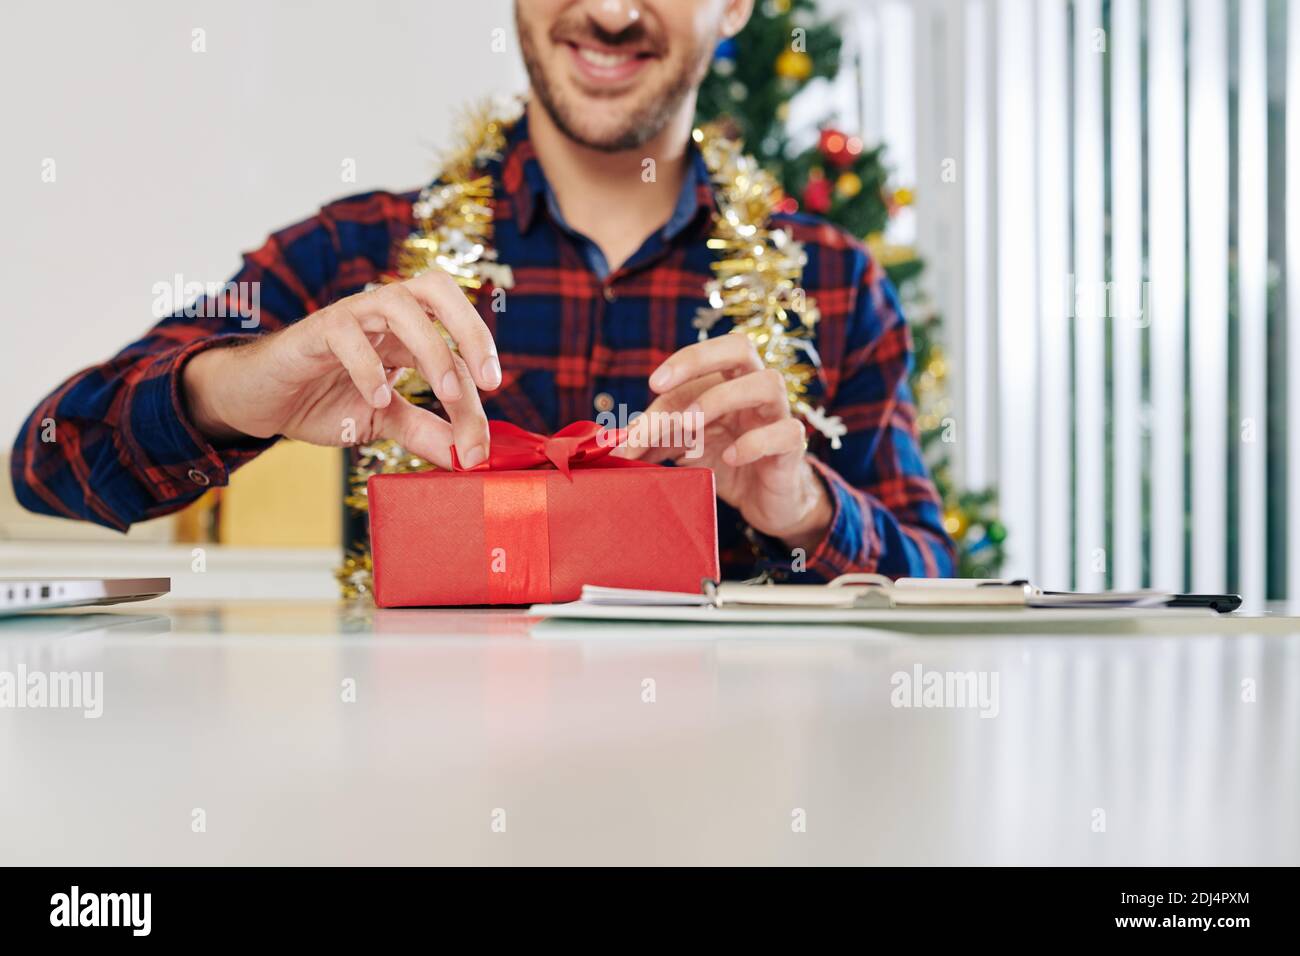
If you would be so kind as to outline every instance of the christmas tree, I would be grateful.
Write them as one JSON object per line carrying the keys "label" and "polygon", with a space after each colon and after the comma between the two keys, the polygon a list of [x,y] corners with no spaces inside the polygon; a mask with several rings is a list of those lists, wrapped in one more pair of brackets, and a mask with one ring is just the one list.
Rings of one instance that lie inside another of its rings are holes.
{"label": "christmas tree", "polygon": [[790,101],[814,79],[834,79],[841,67],[841,35],[836,24],[819,16],[815,0],[760,0],[748,25],[738,36],[719,44],[711,70],[699,92],[698,121],[722,121],[733,128],[751,154],[780,181],[785,194],[782,210],[814,212],[862,238],[899,292],[908,313],[916,351],[911,386],[916,399],[922,448],[943,501],[945,525],[959,547],[959,575],[978,577],[995,576],[1003,561],[1005,529],[996,516],[996,494],[990,490],[960,490],[955,486],[947,448],[950,403],[946,393],[947,366],[942,346],[942,322],[927,302],[918,280],[925,265],[912,247],[889,244],[883,236],[895,211],[912,203],[910,189],[890,186],[885,144],[866,144],[853,134],[828,126],[822,128],[816,145],[800,151],[792,143],[789,133]]}

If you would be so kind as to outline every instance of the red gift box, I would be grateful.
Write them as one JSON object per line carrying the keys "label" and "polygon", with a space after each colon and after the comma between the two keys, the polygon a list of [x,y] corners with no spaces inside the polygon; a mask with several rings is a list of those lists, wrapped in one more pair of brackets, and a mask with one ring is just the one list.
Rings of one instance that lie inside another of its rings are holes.
{"label": "red gift box", "polygon": [[702,579],[719,577],[714,478],[709,469],[664,467],[608,456],[615,435],[590,422],[574,423],[549,438],[494,420],[488,461],[472,469],[408,474],[371,476],[368,491],[375,602],[382,607],[544,603],[577,600],[584,584],[699,593]]}

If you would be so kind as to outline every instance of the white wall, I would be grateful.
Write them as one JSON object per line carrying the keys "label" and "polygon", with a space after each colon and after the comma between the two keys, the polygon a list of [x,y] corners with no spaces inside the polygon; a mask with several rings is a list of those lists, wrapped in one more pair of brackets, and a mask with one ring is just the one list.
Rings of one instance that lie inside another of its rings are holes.
{"label": "white wall", "polygon": [[[238,267],[240,253],[256,247],[269,232],[311,213],[326,200],[372,188],[409,189],[427,180],[457,108],[486,93],[523,89],[524,75],[515,44],[511,0],[387,0],[383,2],[264,0],[95,2],[91,0],[48,0],[0,6],[0,220],[0,278],[5,294],[0,329],[0,451],[7,451],[24,417],[39,398],[75,370],[107,357],[152,324],[153,285],[180,272],[190,281],[223,281]],[[342,181],[342,163],[356,159],[356,183]],[[507,51],[492,52],[493,30],[505,30]],[[205,30],[206,52],[192,52],[194,29]],[[54,159],[55,182],[41,182],[44,160]]]}

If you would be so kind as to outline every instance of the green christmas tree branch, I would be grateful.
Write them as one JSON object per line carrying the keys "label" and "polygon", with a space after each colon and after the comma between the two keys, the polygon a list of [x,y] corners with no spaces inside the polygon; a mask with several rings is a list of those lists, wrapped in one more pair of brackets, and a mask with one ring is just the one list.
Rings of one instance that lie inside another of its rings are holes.
{"label": "green christmas tree branch", "polygon": [[[840,26],[820,15],[815,0],[759,0],[750,23],[736,38],[721,45],[698,97],[698,117],[701,122],[726,118],[754,156],[779,179],[786,194],[803,208],[821,215],[862,239],[883,234],[892,214],[884,145],[870,145],[854,155],[842,152],[829,157],[820,146],[798,152],[793,146],[787,126],[790,100],[815,79],[833,80],[841,68],[842,43]],[[921,407],[921,447],[943,501],[945,521],[959,548],[958,574],[977,577],[996,577],[1005,556],[1005,530],[997,518],[997,495],[992,489],[960,490],[954,481],[950,457],[950,422],[927,420],[934,415]],[[938,341],[942,332],[942,319],[932,314],[919,320],[914,313],[910,324],[915,347],[915,361],[910,383],[914,394],[923,398],[935,392],[935,369],[944,365]],[[917,280],[925,268],[922,259],[911,253],[881,258],[887,273],[911,311],[923,312]]]}

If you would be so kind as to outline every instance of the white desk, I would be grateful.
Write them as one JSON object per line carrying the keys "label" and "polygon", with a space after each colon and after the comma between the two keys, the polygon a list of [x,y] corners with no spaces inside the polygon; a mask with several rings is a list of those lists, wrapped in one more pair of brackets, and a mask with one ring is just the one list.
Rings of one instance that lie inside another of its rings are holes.
{"label": "white desk", "polygon": [[[883,863],[1300,864],[1300,637],[1291,621],[1206,621],[1203,635],[886,637],[869,631],[772,632],[725,638],[538,640],[518,612],[348,611],[333,601],[172,601],[0,623],[0,670],[102,671],[104,711],[97,721],[72,710],[0,709],[0,863],[127,864],[633,863]],[[891,706],[891,676],[919,665],[926,671],[980,671],[999,675],[999,715],[986,720],[974,709],[904,709]],[[192,832],[193,809],[205,811],[207,832]],[[1255,681],[1256,701],[1242,702],[1242,680]],[[342,701],[344,680],[355,681],[356,703]],[[791,831],[795,810],[805,811],[806,832]],[[654,680],[654,703],[643,702],[645,679]]]}

